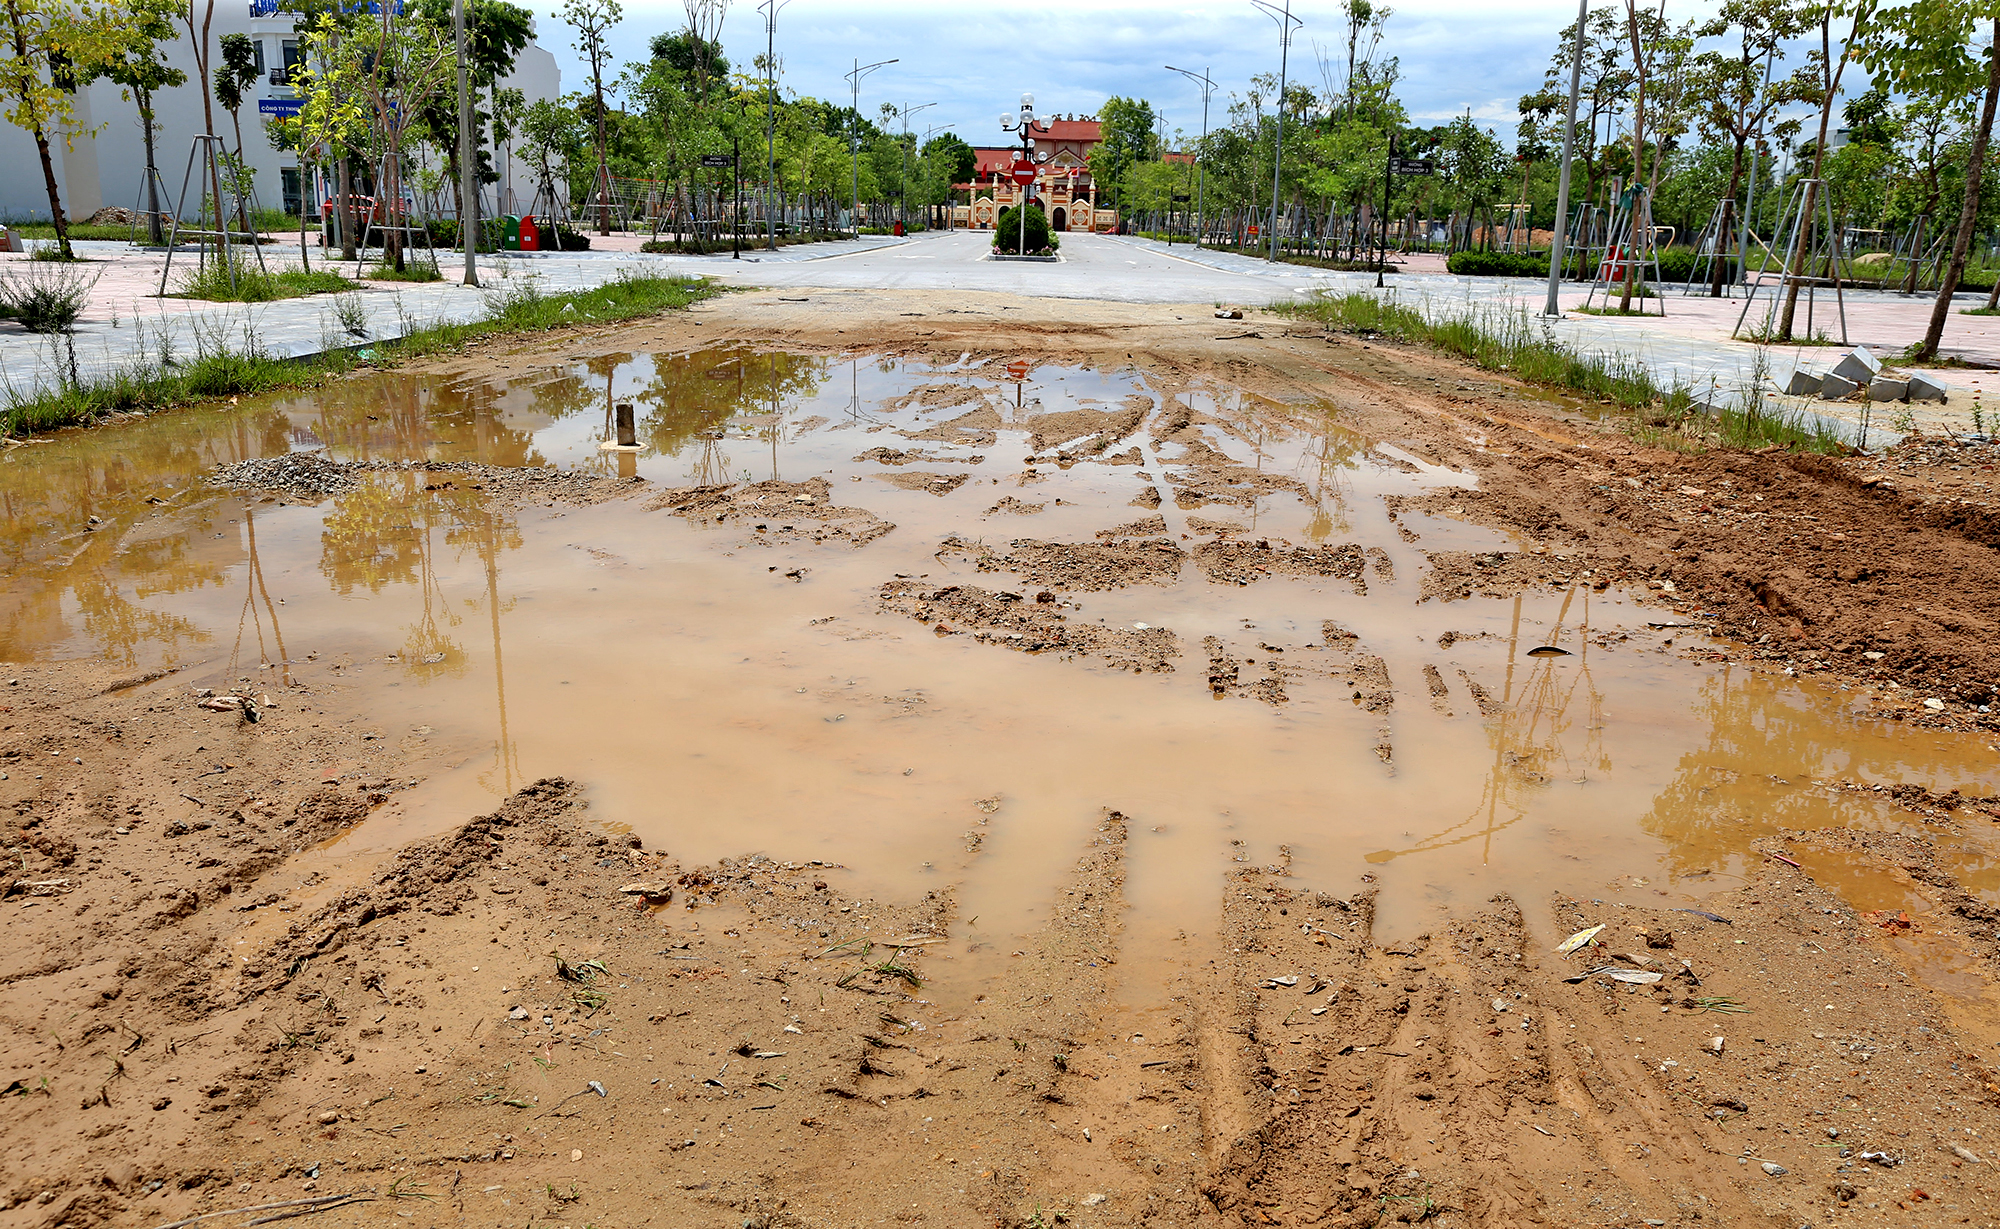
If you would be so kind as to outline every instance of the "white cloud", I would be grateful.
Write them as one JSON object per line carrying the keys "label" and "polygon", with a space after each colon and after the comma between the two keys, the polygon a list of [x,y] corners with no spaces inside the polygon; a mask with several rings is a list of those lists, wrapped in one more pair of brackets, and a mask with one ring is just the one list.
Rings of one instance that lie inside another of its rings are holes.
{"label": "white cloud", "polygon": [[[1217,84],[1210,124],[1226,123],[1229,95],[1241,93],[1253,74],[1278,71],[1276,25],[1244,0],[1174,8],[1133,0],[1091,0],[1085,5],[1061,5],[1042,0],[1003,6],[827,0],[795,0],[778,15],[777,43],[785,89],[845,103],[850,95],[844,76],[854,62],[901,58],[863,81],[862,111],[875,117],[881,104],[938,103],[911,120],[915,130],[944,124],[975,145],[1006,143],[996,118],[1028,90],[1044,113],[1092,112],[1113,94],[1148,98],[1172,128],[1197,133],[1202,120],[1199,89],[1163,65],[1210,70]],[[1393,5],[1381,53],[1401,58],[1403,101],[1419,122],[1439,123],[1472,108],[1475,119],[1509,139],[1519,96],[1539,87],[1561,29],[1575,18],[1575,5],[1561,0],[1530,0],[1502,5],[1464,0],[1418,0]],[[1331,52],[1342,36],[1338,5],[1317,0],[1293,8],[1307,23],[1296,35],[1290,61],[1291,77],[1318,88],[1321,82],[1312,44]],[[620,60],[643,59],[651,36],[682,24],[680,6],[634,0],[615,36]],[[747,66],[766,46],[761,13],[739,0],[723,24],[723,44],[733,63]],[[576,89],[584,74],[558,19],[543,18],[541,42],[559,55],[567,88]],[[1670,0],[1669,19],[1705,14],[1714,3],[1683,7]]]}

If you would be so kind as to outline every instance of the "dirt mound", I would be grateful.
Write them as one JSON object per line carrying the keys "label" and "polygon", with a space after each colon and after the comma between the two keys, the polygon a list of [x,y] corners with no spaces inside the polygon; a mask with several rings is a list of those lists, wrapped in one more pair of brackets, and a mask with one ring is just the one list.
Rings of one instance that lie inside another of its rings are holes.
{"label": "dirt mound", "polygon": [[1177,507],[1190,509],[1212,504],[1251,507],[1261,498],[1278,492],[1290,492],[1303,500],[1311,498],[1305,484],[1289,475],[1272,473],[1238,464],[1197,437],[1188,437],[1183,459],[1167,463],[1166,477],[1171,485]]}
{"label": "dirt mound", "polygon": [[1367,587],[1364,573],[1368,556],[1354,543],[1325,547],[1294,547],[1283,543],[1273,546],[1268,537],[1252,542],[1225,540],[1200,544],[1192,550],[1191,556],[1211,582],[1244,585],[1275,575],[1336,577],[1349,580],[1356,595],[1366,595]]}
{"label": "dirt mound", "polygon": [[1167,538],[1136,539],[1107,544],[1047,542],[1029,539],[1015,540],[1004,554],[982,544],[952,537],[944,540],[939,552],[972,559],[980,572],[1013,572],[1033,584],[1075,592],[1101,591],[1136,584],[1170,585],[1176,582],[1186,553]]}
{"label": "dirt mound", "polygon": [[85,220],[85,224],[96,226],[131,225],[143,221],[142,216],[130,209],[117,206],[106,206],[98,210]]}
{"label": "dirt mound", "polygon": [[744,544],[838,543],[860,548],[890,532],[896,527],[865,509],[832,505],[830,498],[831,486],[821,477],[798,484],[773,479],[753,484],[730,484],[668,489],[646,504],[647,511],[664,510],[697,524],[747,526],[752,530]]}
{"label": "dirt mound", "polygon": [[937,455],[921,449],[907,451],[878,446],[853,457],[855,463],[873,462],[886,465],[898,466],[921,462],[932,463],[960,463],[974,465],[983,463],[986,457],[979,455],[970,455],[961,457]]}
{"label": "dirt mound", "polygon": [[1419,602],[1434,599],[1445,601],[1465,599],[1476,593],[1487,596],[1508,597],[1535,586],[1569,583],[1577,578],[1581,567],[1574,561],[1549,556],[1510,552],[1476,552],[1446,551],[1426,553],[1431,566],[1423,578]]}
{"label": "dirt mound", "polygon": [[1073,607],[1045,591],[1030,601],[1021,594],[988,590],[973,586],[932,586],[913,581],[894,581],[880,589],[881,607],[933,625],[938,636],[969,635],[982,642],[1027,653],[1060,652],[1069,655],[1095,657],[1117,668],[1142,673],[1172,672],[1172,659],[1180,655],[1179,639],[1170,629],[1120,627],[1070,622],[1065,612]]}
{"label": "dirt mound", "polygon": [[921,430],[900,432],[904,437],[916,440],[928,440],[979,447],[989,447],[997,442],[997,432],[1003,425],[1000,415],[973,390],[966,390],[975,394],[964,399],[981,401],[981,406],[955,418]]}
{"label": "dirt mound", "polygon": [[1025,425],[1030,432],[1030,447],[1037,453],[1047,453],[1062,446],[1053,459],[1059,461],[1072,461],[1100,456],[1113,445],[1138,429],[1152,409],[1152,399],[1141,396],[1127,397],[1119,410],[1107,410],[1084,407],[1035,415],[1028,418]]}
{"label": "dirt mound", "polygon": [[982,515],[989,516],[1004,514],[1023,515],[1038,515],[1045,510],[1046,504],[1026,502],[1011,496],[1005,496]]}
{"label": "dirt mound", "polygon": [[921,491],[941,497],[951,493],[968,480],[968,474],[946,475],[923,471],[911,471],[879,475],[882,480],[901,489]]}
{"label": "dirt mound", "polygon": [[1101,541],[1110,541],[1126,538],[1158,537],[1167,534],[1168,527],[1163,517],[1154,515],[1121,525],[1098,531],[1093,535]]}

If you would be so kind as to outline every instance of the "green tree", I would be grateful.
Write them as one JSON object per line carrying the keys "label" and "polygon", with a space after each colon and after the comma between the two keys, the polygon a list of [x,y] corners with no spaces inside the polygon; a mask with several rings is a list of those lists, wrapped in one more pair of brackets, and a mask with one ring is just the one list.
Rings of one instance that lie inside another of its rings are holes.
{"label": "green tree", "polygon": [[[1709,139],[1726,143],[1731,149],[1731,170],[1723,197],[1722,235],[1735,233],[1737,198],[1741,189],[1749,143],[1761,133],[1774,112],[1807,98],[1811,94],[1810,66],[1780,77],[1774,73],[1775,62],[1784,56],[1783,46],[1803,32],[1805,12],[1798,0],[1727,0],[1715,16],[1696,30],[1702,38],[1726,38],[1735,46],[1699,52],[1692,66],[1691,90],[1695,97],[1694,121]],[[1724,262],[1717,259],[1711,272],[1710,295],[1720,297],[1725,273]],[[1782,141],[1795,136],[1799,121],[1787,120],[1779,123],[1775,135]],[[1716,250],[1722,251],[1721,235]]]}
{"label": "green tree", "polygon": [[1102,187],[1109,186],[1119,193],[1120,226],[1124,226],[1126,205],[1120,187],[1129,168],[1138,162],[1157,160],[1159,151],[1155,128],[1156,117],[1150,101],[1113,96],[1100,108],[1098,115],[1101,124],[1100,139],[1087,154],[1092,179]]}
{"label": "green tree", "polygon": [[165,48],[179,39],[172,21],[179,0],[130,0],[125,11],[128,36],[116,52],[92,67],[92,77],[109,80],[120,86],[124,96],[135,103],[141,126],[144,151],[149,240],[155,247],[165,242],[158,188],[156,141],[160,131],[154,99],[160,90],[185,86],[187,74],[168,62]]}
{"label": "green tree", "polygon": [[236,199],[239,222],[245,231],[249,230],[247,206],[251,168],[244,162],[240,121],[240,109],[246,97],[245,92],[258,78],[255,47],[249,36],[241,33],[224,34],[219,43],[222,63],[214,69],[214,90],[216,98],[230,115],[235,141],[231,164],[224,168],[225,176]]}
{"label": "green tree", "polygon": [[610,227],[610,201],[608,197],[608,162],[606,132],[606,101],[605,70],[610,62],[609,31],[622,21],[622,7],[617,0],[565,0],[557,15],[576,32],[573,48],[583,57],[589,69],[592,88],[592,108],[596,134],[597,180],[592,193],[598,197],[599,234],[609,235]]}
{"label": "green tree", "polygon": [[[1944,98],[1965,97],[1983,89],[1983,98],[1968,151],[1963,199],[1949,259],[1924,337],[1912,351],[1913,358],[1935,358],[1951,307],[1951,299],[1963,274],[1980,213],[1985,165],[2000,94],[2000,15],[1989,0],[1911,0],[1883,7],[1878,20],[1855,48],[1856,57],[1870,73],[1912,94]],[[1974,43],[1979,34],[1991,32],[1983,49]]]}
{"label": "green tree", "polygon": [[5,39],[12,54],[0,60],[0,100],[5,100],[7,121],[29,132],[36,143],[61,258],[75,259],[50,150],[51,139],[61,139],[67,148],[79,136],[93,134],[77,123],[70,101],[75,88],[99,66],[119,57],[128,42],[130,28],[116,10],[76,0],[4,0]]}

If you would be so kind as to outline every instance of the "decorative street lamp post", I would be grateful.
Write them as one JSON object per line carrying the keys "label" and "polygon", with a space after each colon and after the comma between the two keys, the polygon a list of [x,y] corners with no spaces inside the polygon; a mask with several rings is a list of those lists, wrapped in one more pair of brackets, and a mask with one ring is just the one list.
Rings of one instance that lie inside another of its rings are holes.
{"label": "decorative street lamp post", "polygon": [[[1003,113],[999,118],[1000,126],[1007,132],[1019,131],[1021,135],[1021,155],[1024,160],[1032,161],[1034,146],[1033,133],[1050,131],[1050,125],[1039,118],[1033,110],[1033,93],[1023,92],[1018,115]],[[1026,257],[1026,213],[1029,185],[1023,183],[1017,211],[1019,216],[1020,232],[1018,255]]]}
{"label": "decorative street lamp post", "polygon": [[1278,221],[1279,193],[1284,123],[1285,93],[1287,82],[1289,45],[1295,25],[1302,26],[1304,21],[1290,13],[1290,0],[1285,0],[1282,8],[1265,0],[1250,0],[1254,5],[1262,10],[1278,24],[1281,37],[1281,73],[1276,109],[1276,132],[1272,200],[1269,225],[1267,260],[1274,262]]}
{"label": "decorative street lamp post", "polygon": [[1197,156],[1198,182],[1195,241],[1195,246],[1199,249],[1204,232],[1205,180],[1205,152],[1210,100],[1214,84],[1209,77],[1209,71],[1206,67],[1199,77],[1189,70],[1169,66],[1165,66],[1168,70],[1177,72],[1202,85],[1203,117],[1201,151]]}
{"label": "decorative street lamp post", "polygon": [[900,58],[860,66],[857,57],[855,61],[856,68],[846,76],[851,86],[851,108],[854,112],[853,123],[850,133],[850,156],[853,182],[852,213],[851,219],[857,241],[860,236],[858,205],[858,126],[861,118],[858,109],[858,94],[860,80],[880,67],[898,62]]}

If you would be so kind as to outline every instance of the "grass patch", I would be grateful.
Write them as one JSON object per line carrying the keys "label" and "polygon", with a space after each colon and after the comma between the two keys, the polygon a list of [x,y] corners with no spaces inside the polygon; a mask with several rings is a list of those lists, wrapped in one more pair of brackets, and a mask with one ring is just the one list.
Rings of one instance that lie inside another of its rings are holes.
{"label": "grass patch", "polygon": [[399,272],[391,264],[384,262],[371,266],[364,276],[366,280],[423,283],[440,282],[444,277],[438,268],[428,262],[406,260],[406,267]]}
{"label": "grass patch", "polygon": [[1546,323],[1538,327],[1525,310],[1480,306],[1432,317],[1406,305],[1364,293],[1318,293],[1307,299],[1274,306],[1271,310],[1310,320],[1327,328],[1434,346],[1485,370],[1506,372],[1530,384],[1563,390],[1632,413],[1626,429],[1643,442],[1684,450],[1710,446],[1749,448],[1771,445],[1837,455],[1848,450],[1829,425],[1804,411],[1774,411],[1760,404],[1704,412],[1686,386],[1661,386],[1640,362],[1619,354],[1582,353],[1556,338]]}
{"label": "grass patch", "polygon": [[180,281],[180,297],[220,302],[262,302],[327,293],[341,293],[354,287],[347,277],[328,269],[308,270],[298,267],[281,268],[275,273],[233,254],[228,258],[210,260],[187,272]]}
{"label": "grass patch", "polygon": [[[264,351],[246,326],[239,345],[214,330],[197,333],[193,358],[176,356],[169,334],[159,333],[148,354],[124,369],[33,392],[0,389],[0,433],[17,437],[87,424],[112,415],[153,412],[230,397],[314,386],[363,364],[349,350],[335,349],[300,360],[280,359]],[[487,295],[484,317],[464,324],[437,323],[416,329],[403,338],[371,346],[371,365],[379,367],[457,350],[480,338],[634,319],[685,308],[720,292],[720,288],[699,278],[627,275],[590,290],[547,295],[532,279]]]}
{"label": "grass patch", "polygon": [[2000,308],[1979,307],[1970,309],[1961,309],[1958,314],[1974,316],[1993,316],[2000,315]]}
{"label": "grass patch", "polygon": [[1663,313],[1642,308],[1621,309],[1616,307],[1579,306],[1566,309],[1581,314],[1604,317],[1643,317],[1661,318]]}

